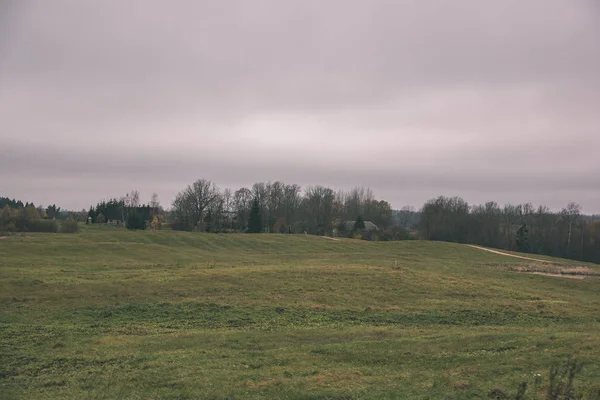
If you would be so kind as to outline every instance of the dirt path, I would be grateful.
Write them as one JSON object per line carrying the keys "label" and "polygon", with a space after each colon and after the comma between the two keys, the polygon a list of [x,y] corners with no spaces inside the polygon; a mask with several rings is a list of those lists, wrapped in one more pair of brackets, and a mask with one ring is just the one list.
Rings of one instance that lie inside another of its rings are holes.
{"label": "dirt path", "polygon": [[512,257],[522,259],[534,261],[541,262],[548,264],[554,264],[554,262],[546,260],[539,259],[522,256],[512,254],[496,250],[474,245],[467,245],[470,247],[490,252],[496,254]]}
{"label": "dirt path", "polygon": [[324,236],[322,237],[329,240],[338,241],[341,239],[331,237]]}
{"label": "dirt path", "polygon": [[551,261],[516,255],[475,245],[467,245],[470,247],[496,254],[537,262],[536,263],[527,265],[521,265],[507,266],[505,269],[516,272],[555,277],[564,278],[579,279],[596,278],[600,277],[600,272],[594,270],[584,265],[563,265],[559,263]]}

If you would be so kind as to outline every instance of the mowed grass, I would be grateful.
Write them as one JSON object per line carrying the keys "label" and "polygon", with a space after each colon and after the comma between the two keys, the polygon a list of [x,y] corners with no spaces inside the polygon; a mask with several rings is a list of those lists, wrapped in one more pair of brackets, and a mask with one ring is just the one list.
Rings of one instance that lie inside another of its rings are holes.
{"label": "mowed grass", "polygon": [[223,235],[176,232],[137,232],[92,228],[75,235],[35,234],[0,239],[0,399],[251,399],[255,398],[310,399],[485,398],[494,387],[513,393],[522,381],[533,382],[533,374],[542,374],[541,395],[547,383],[549,365],[572,354],[586,365],[576,383],[583,390],[600,389],[600,279],[577,280],[512,272],[497,266],[527,265],[530,261],[501,256],[457,244],[416,241],[377,243],[352,240],[335,241],[307,235]]}

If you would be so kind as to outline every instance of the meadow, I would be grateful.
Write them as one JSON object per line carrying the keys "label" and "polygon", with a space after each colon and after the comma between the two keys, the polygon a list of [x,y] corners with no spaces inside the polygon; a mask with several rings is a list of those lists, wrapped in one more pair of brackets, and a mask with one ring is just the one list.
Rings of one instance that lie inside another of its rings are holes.
{"label": "meadow", "polygon": [[[582,393],[600,390],[600,278],[575,279],[524,273],[532,261],[495,254],[457,244],[425,241],[371,242],[348,239],[335,240],[307,235],[204,234],[169,231],[131,231],[85,227],[79,234],[24,234],[0,239],[0,399],[381,399],[481,399],[496,388],[512,395],[523,381],[529,382],[528,398],[544,398],[550,365],[571,355],[585,366],[575,382]],[[553,260],[563,265],[581,265],[573,261]],[[600,273],[600,266],[589,266],[593,274]]]}

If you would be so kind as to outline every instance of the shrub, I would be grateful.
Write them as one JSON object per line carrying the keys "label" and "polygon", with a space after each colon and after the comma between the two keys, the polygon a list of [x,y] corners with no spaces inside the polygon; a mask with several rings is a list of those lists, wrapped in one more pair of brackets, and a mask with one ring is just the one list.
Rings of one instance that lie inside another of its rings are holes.
{"label": "shrub", "polygon": [[[569,356],[564,362],[554,364],[550,367],[548,388],[544,399],[549,400],[596,400],[600,399],[600,391],[597,389],[590,390],[575,384],[575,379],[583,370],[583,364]],[[494,389],[488,394],[488,398],[497,400],[508,399],[523,400],[527,398],[526,394],[528,386],[527,382],[522,382],[517,391],[516,395],[511,395],[500,389]],[[541,374],[534,374],[534,392],[536,392],[543,379]]]}
{"label": "shrub", "polygon": [[377,231],[367,231],[362,234],[362,240],[373,241],[378,241],[379,239],[379,235]]}
{"label": "shrub", "polygon": [[59,225],[57,221],[53,220],[47,220],[39,219],[37,220],[32,220],[27,222],[26,227],[26,231],[31,232],[45,232],[56,233],[59,229]]}
{"label": "shrub", "polygon": [[154,216],[151,223],[151,229],[156,230],[160,230],[162,225],[157,216]]}
{"label": "shrub", "polygon": [[17,229],[14,221],[9,221],[5,223],[3,229],[1,226],[0,228],[0,232],[15,232]]}
{"label": "shrub", "polygon": [[186,224],[178,221],[179,222],[174,222],[170,224],[170,226],[171,230],[180,231],[191,231],[190,227]]}
{"label": "shrub", "polygon": [[390,228],[380,231],[380,240],[385,241],[391,241],[408,240],[412,239],[411,235],[406,229],[399,227],[393,227],[395,228]]}
{"label": "shrub", "polygon": [[62,224],[61,231],[63,233],[74,233],[78,232],[79,228],[78,223],[73,217],[69,216]]}

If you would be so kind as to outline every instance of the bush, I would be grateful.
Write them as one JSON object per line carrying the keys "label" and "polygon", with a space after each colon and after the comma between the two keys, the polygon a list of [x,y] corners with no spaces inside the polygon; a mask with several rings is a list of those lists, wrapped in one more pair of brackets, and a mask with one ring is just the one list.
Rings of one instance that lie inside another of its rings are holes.
{"label": "bush", "polygon": [[78,222],[72,217],[70,216],[62,223],[61,232],[64,233],[74,233],[78,232],[79,228]]}
{"label": "bush", "polygon": [[[596,388],[589,389],[582,385],[575,385],[575,379],[583,370],[583,364],[569,356],[564,362],[553,364],[550,369],[548,378],[549,378],[548,388],[544,399],[549,400],[596,400],[600,399],[600,391]],[[532,397],[526,396],[529,382],[522,382],[517,391],[516,395],[512,395],[500,389],[494,389],[488,394],[488,398],[498,400],[509,399],[522,400]],[[542,374],[535,374],[533,386],[534,388],[533,392],[536,393],[543,380]]]}
{"label": "bush", "polygon": [[395,227],[393,228],[389,228],[380,232],[380,241],[390,241],[409,240],[413,239],[410,234],[406,229],[399,227]]}
{"label": "bush", "polygon": [[377,231],[365,231],[362,235],[362,240],[373,241],[378,241],[379,239],[379,235]]}
{"label": "bush", "polygon": [[170,226],[171,230],[180,231],[191,231],[190,226],[184,223],[185,222],[181,222],[177,221],[179,222],[174,222],[170,224]]}
{"label": "bush", "polygon": [[49,220],[40,219],[36,220],[27,221],[25,230],[29,232],[47,232],[54,233],[58,232],[59,226],[58,222],[54,220]]}
{"label": "bush", "polygon": [[162,225],[157,216],[154,216],[150,225],[152,230],[160,230],[162,226]]}
{"label": "bush", "polygon": [[17,229],[14,221],[7,221],[9,222],[5,222],[4,227],[0,227],[0,232],[15,232]]}

